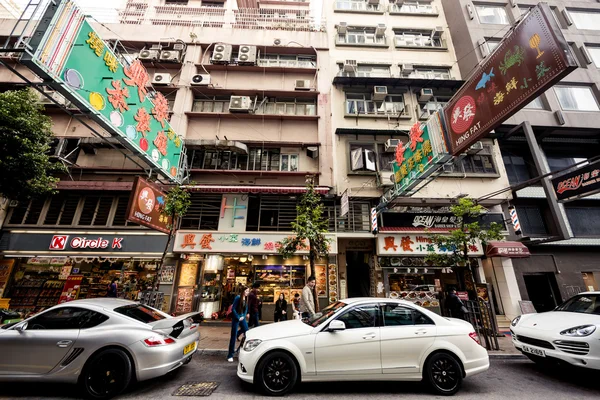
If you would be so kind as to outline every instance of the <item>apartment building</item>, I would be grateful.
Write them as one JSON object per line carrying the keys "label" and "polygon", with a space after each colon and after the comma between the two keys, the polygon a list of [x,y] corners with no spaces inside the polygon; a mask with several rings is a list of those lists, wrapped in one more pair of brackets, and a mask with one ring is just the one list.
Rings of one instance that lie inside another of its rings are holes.
{"label": "apartment building", "polygon": [[[499,143],[503,163],[510,184],[515,185],[550,172],[560,170],[598,155],[600,148],[598,124],[600,86],[600,32],[597,21],[600,17],[600,5],[595,1],[547,1],[554,15],[554,21],[565,36],[580,67],[541,95],[495,130],[495,139]],[[548,178],[529,186],[513,191],[512,205],[516,206],[523,233],[521,239],[528,243],[532,257],[513,261],[517,285],[523,299],[532,301],[538,311],[548,311],[579,291],[598,290],[600,281],[599,248],[600,196],[592,196],[564,204],[557,203]],[[441,0],[454,42],[464,43],[457,50],[458,65],[462,74],[466,75],[498,46],[510,25],[516,23],[537,1],[459,1]],[[486,269],[486,277],[493,282],[495,270]]]}

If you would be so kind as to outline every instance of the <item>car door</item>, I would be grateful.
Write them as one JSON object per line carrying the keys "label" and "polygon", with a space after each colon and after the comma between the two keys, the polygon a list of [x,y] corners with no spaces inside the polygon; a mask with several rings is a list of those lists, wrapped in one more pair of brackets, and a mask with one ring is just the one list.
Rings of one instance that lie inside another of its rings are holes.
{"label": "car door", "polygon": [[395,303],[382,304],[383,325],[380,329],[381,335],[381,345],[382,367],[384,374],[408,374],[418,372],[423,355],[428,348],[433,345],[437,331],[434,322],[422,313],[411,307]]}
{"label": "car door", "polygon": [[380,318],[379,305],[374,303],[354,306],[334,319],[345,323],[346,329],[342,331],[329,332],[326,328],[317,334],[315,342],[316,375],[352,375],[381,374],[381,364],[379,324]]}
{"label": "car door", "polygon": [[[11,328],[0,334],[0,375],[9,375],[20,374],[39,375],[48,373],[71,351],[80,333],[80,322],[89,310],[73,307],[61,307],[49,310]],[[22,330],[16,329],[23,326]]]}

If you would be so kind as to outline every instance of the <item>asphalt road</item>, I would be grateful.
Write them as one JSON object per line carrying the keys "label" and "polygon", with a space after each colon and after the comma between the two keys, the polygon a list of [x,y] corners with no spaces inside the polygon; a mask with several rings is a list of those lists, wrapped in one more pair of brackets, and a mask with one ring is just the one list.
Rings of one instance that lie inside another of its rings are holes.
{"label": "asphalt road", "polygon": [[[526,359],[518,359],[502,360],[494,359],[488,372],[465,380],[462,389],[455,397],[461,399],[545,399],[600,399],[600,380],[597,372],[577,371],[552,368],[541,368]],[[260,397],[251,387],[242,383],[235,375],[235,364],[230,364],[221,356],[210,356],[197,354],[190,364],[162,378],[140,383],[129,389],[120,399],[188,399],[192,397],[173,397],[172,393],[183,384],[191,382],[214,381],[219,382],[219,386],[211,396],[203,398],[219,400],[251,399]],[[421,383],[369,382],[353,382],[351,383],[313,383],[300,385],[294,394],[287,396],[292,399],[386,399],[392,397],[407,399],[434,398]],[[33,384],[9,384],[1,383],[0,388],[0,399],[74,399],[78,397],[74,387],[63,385]]]}

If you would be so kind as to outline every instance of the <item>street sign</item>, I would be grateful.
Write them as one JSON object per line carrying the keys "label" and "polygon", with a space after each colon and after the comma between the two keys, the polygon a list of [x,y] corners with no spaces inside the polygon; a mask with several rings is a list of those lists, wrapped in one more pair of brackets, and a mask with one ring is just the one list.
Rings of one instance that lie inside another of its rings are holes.
{"label": "street sign", "polygon": [[30,41],[32,56],[25,54],[21,61],[46,81],[52,81],[51,86],[86,113],[94,121],[152,168],[170,181],[180,183],[182,178],[181,167],[184,146],[183,139],[169,126],[169,103],[162,93],[148,93],[149,76],[141,61],[136,60],[129,65],[121,63],[118,57],[87,22],[84,14],[73,1],[58,0],[50,2]]}
{"label": "street sign", "polygon": [[566,202],[574,200],[600,192],[600,161],[593,164],[581,167],[575,170],[552,179],[552,183],[558,202]]}
{"label": "street sign", "polygon": [[507,36],[485,61],[479,65],[476,71],[446,105],[443,110],[446,127],[446,142],[451,154],[455,156],[463,152],[558,81],[578,67],[569,46],[553,16],[550,7],[545,3],[539,3]]}

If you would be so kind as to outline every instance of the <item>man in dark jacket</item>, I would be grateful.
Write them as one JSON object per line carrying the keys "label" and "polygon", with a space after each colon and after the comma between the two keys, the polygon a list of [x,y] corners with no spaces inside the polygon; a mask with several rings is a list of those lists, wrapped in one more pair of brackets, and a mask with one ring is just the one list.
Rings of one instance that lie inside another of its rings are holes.
{"label": "man in dark jacket", "polygon": [[465,319],[465,311],[467,310],[462,300],[458,297],[456,289],[452,288],[450,291],[447,302],[448,309],[450,310],[452,317],[456,318]]}
{"label": "man in dark jacket", "polygon": [[248,296],[248,308],[250,316],[248,326],[250,328],[259,326],[259,306],[258,289],[261,285],[257,282],[252,284],[252,289]]}

